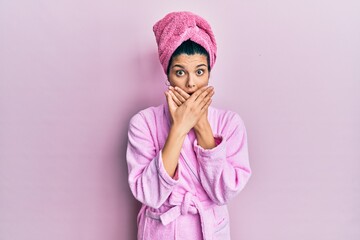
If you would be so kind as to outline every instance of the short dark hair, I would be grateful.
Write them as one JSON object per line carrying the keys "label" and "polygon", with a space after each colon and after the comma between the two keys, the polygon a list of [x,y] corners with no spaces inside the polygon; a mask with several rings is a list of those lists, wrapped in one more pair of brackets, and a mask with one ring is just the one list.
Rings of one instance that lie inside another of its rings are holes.
{"label": "short dark hair", "polygon": [[169,62],[167,70],[167,75],[169,75],[170,68],[173,58],[182,54],[192,55],[197,54],[205,55],[207,59],[208,70],[210,73],[210,58],[208,53],[205,49],[205,48],[193,41],[189,39],[185,41],[175,50],[170,59]]}

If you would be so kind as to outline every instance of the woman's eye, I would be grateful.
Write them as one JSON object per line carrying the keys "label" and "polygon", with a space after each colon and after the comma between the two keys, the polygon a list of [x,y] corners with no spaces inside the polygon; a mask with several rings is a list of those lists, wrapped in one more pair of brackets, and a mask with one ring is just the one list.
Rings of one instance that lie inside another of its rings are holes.
{"label": "woman's eye", "polygon": [[200,75],[204,74],[204,70],[200,69],[196,71],[197,76],[198,75]]}
{"label": "woman's eye", "polygon": [[182,76],[186,73],[182,70],[178,70],[177,72],[176,70],[176,75],[178,76]]}

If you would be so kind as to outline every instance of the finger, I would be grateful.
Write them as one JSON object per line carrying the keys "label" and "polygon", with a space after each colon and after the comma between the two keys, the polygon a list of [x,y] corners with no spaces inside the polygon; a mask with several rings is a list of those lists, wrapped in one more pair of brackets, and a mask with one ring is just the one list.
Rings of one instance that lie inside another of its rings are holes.
{"label": "finger", "polygon": [[175,95],[172,90],[169,90],[169,94],[170,94],[173,100],[177,105],[178,106],[180,106],[182,103]]}
{"label": "finger", "polygon": [[165,94],[169,108],[170,113],[171,112],[175,111],[176,107],[177,107],[171,96],[167,90],[165,93]]}
{"label": "finger", "polygon": [[199,104],[199,108],[202,109],[210,102],[212,101],[212,99],[213,93],[211,93],[205,97]]}
{"label": "finger", "polygon": [[191,103],[192,107],[193,105],[193,110],[199,114],[201,115],[203,113],[202,109],[208,104],[209,104],[210,101],[211,103],[211,94],[210,94],[206,96],[200,100],[200,96],[197,101]]}
{"label": "finger", "polygon": [[186,101],[190,96],[190,95],[180,88],[179,87],[175,87],[176,92],[178,92]]}
{"label": "finger", "polygon": [[192,94],[188,100],[190,100],[190,102],[194,102],[200,95],[210,88],[211,88],[210,86],[207,86],[203,87],[199,89]]}
{"label": "finger", "polygon": [[208,108],[211,104],[212,103],[212,99],[210,99],[201,109],[201,113],[204,113]]}
{"label": "finger", "polygon": [[214,89],[213,88],[207,96],[209,96],[211,99],[213,97],[215,93]]}
{"label": "finger", "polygon": [[183,96],[179,94],[176,90],[172,90],[173,93],[181,103],[184,103],[186,100]]}
{"label": "finger", "polygon": [[208,95],[213,91],[213,87],[210,87],[206,89],[200,94],[198,96],[195,100],[196,101],[200,102],[199,103]]}
{"label": "finger", "polygon": [[199,103],[201,107],[202,108],[204,104],[205,104],[212,99],[212,98],[215,93],[212,89],[211,92],[204,97]]}

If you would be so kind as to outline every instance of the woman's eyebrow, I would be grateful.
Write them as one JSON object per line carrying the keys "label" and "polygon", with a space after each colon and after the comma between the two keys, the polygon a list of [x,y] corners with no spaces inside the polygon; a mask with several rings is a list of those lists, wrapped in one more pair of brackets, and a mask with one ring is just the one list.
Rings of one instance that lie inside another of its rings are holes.
{"label": "woman's eyebrow", "polygon": [[200,64],[196,66],[196,68],[203,67],[201,66],[207,67],[207,65],[205,64]]}
{"label": "woman's eyebrow", "polygon": [[[184,69],[185,69],[185,67],[181,65],[177,64],[176,64],[171,67],[173,68],[178,67]],[[200,64],[196,66],[196,68],[203,67],[207,67],[207,65],[205,64]]]}
{"label": "woman's eyebrow", "polygon": [[171,68],[178,67],[184,69],[185,69],[185,67],[181,65],[177,64],[176,64]]}

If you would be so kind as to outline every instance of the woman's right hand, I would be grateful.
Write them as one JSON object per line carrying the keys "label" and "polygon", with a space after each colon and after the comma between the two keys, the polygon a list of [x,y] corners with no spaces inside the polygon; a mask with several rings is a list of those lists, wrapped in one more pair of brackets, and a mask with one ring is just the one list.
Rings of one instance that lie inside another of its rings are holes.
{"label": "woman's right hand", "polygon": [[208,108],[210,106],[212,93],[214,88],[211,86],[206,86],[199,89],[190,96],[184,103],[179,106],[175,103],[171,95],[170,90],[166,91],[165,93],[167,100],[171,117],[172,126],[178,128],[180,133],[186,135],[196,124],[202,115]]}

